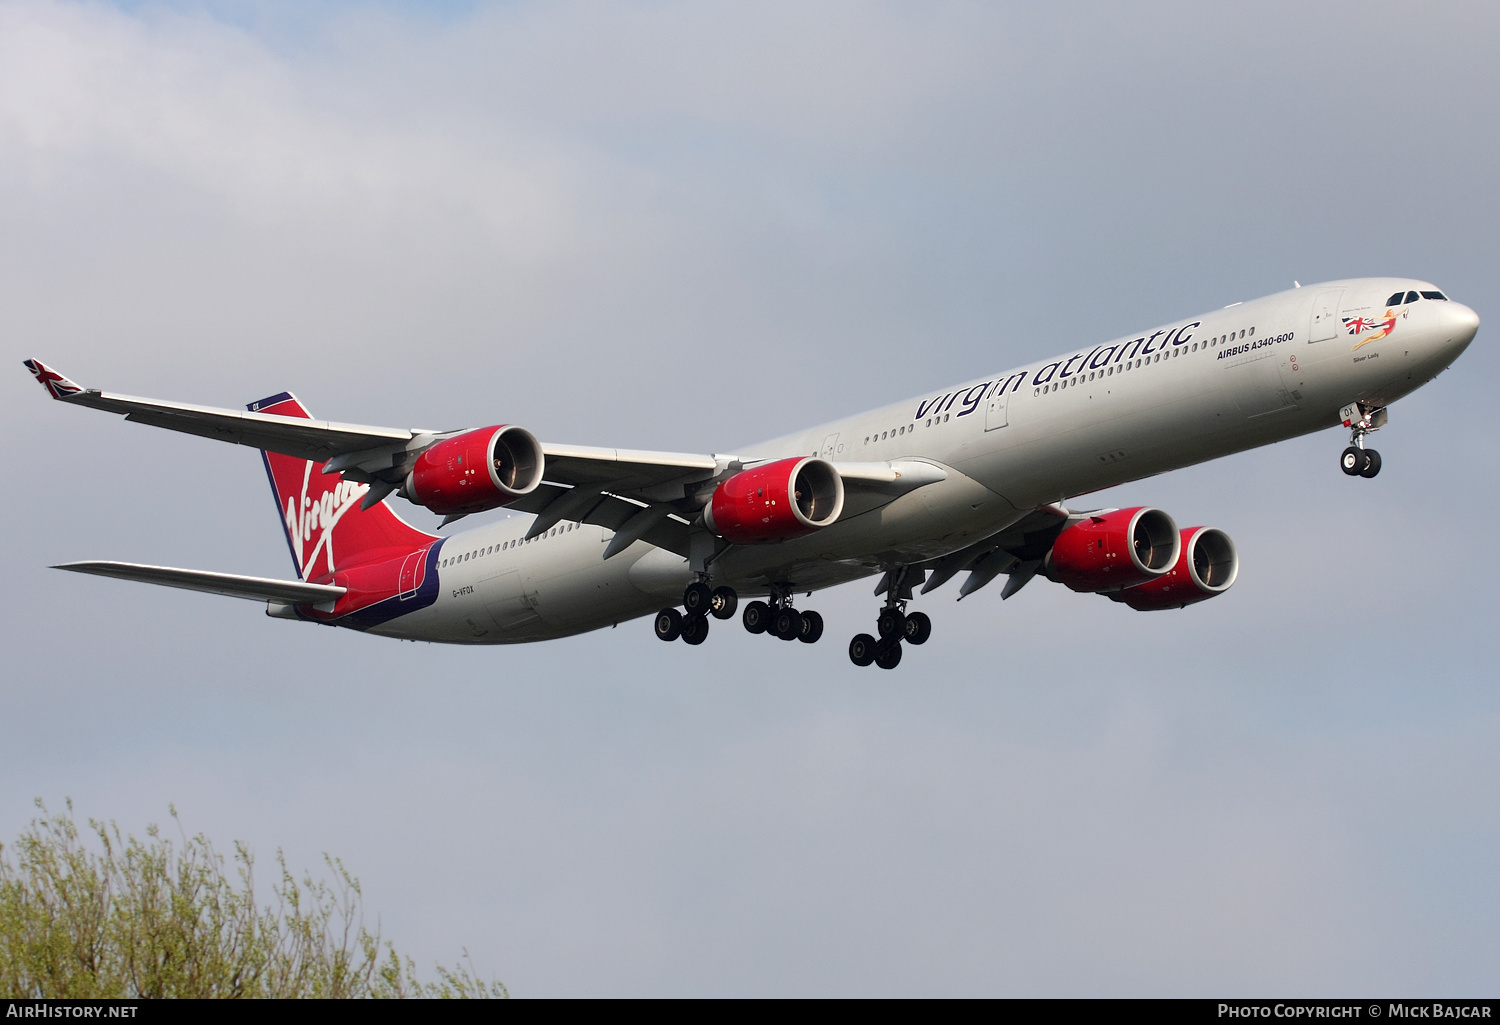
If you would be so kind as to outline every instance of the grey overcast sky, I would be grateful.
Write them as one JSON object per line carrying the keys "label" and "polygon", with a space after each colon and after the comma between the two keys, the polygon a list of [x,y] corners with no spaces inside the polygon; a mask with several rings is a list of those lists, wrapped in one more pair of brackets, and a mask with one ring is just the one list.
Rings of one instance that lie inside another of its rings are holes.
{"label": "grey overcast sky", "polygon": [[[1488,3],[898,3],[120,4],[2,0],[0,46],[0,428],[10,440],[3,536],[0,839],[24,828],[36,796],[139,830],[175,804],[189,828],[312,868],[328,850],[358,873],[385,935],[427,965],[469,953],[519,995],[1495,995],[1500,969],[1500,759],[1492,521],[1500,501],[1492,424],[1500,233],[1500,8]],[[1002,605],[997,586],[955,604],[956,584],[923,599],[935,637],[892,674],[852,668],[843,646],[876,612],[868,583],[818,596],[830,632],[817,647],[777,644],[722,626],[702,648],[659,644],[645,621],[541,646],[455,650],[265,619],[255,604],[51,572],[59,560],[114,558],[278,576],[291,572],[257,454],[48,403],[19,363],[34,354],[92,387],[228,406],[291,388],[321,417],[439,427],[515,421],[556,442],[718,450],[1301,282],[1373,273],[1432,279],[1490,322],[1451,372],[1393,408],[1378,480],[1343,478],[1336,430],[1079,499],[1078,505],[1148,503],[1232,534],[1244,565],[1232,592],[1184,612],[1141,614],[1040,581]]]}

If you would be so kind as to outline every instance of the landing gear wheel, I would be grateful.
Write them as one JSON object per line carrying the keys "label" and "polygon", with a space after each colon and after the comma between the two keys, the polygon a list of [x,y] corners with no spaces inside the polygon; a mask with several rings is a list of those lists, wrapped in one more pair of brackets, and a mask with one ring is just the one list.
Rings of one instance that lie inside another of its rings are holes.
{"label": "landing gear wheel", "polygon": [[689,615],[683,619],[681,634],[681,639],[689,645],[697,645],[703,643],[709,632],[709,620],[701,615]]}
{"label": "landing gear wheel", "polygon": [[1352,445],[1345,449],[1341,455],[1340,462],[1342,471],[1348,476],[1357,476],[1362,474],[1368,462],[1367,452],[1357,447]]}
{"label": "landing gear wheel", "polygon": [[932,628],[930,618],[923,612],[914,612],[907,616],[904,629],[904,639],[911,644],[920,645],[926,642],[930,638]]}
{"label": "landing gear wheel", "polygon": [[772,609],[764,602],[756,600],[748,603],[742,614],[742,622],[748,633],[759,634],[766,632],[771,623],[773,616]]}
{"label": "landing gear wheel", "polygon": [[801,613],[802,626],[797,639],[808,644],[815,643],[822,636],[824,625],[821,615],[814,611],[806,611]]}
{"label": "landing gear wheel", "polygon": [[674,608],[664,608],[656,616],[654,626],[656,636],[661,640],[670,642],[676,640],[683,633],[683,616]]}
{"label": "landing gear wheel", "polygon": [[882,610],[877,620],[877,632],[882,639],[898,638],[903,635],[906,623],[906,616],[897,608],[889,607]]}
{"label": "landing gear wheel", "polygon": [[784,608],[776,612],[771,631],[774,635],[785,641],[795,640],[801,633],[803,626],[803,616],[794,609]]}
{"label": "landing gear wheel", "polygon": [[887,670],[893,669],[901,662],[903,645],[898,640],[893,642],[885,642],[883,648],[876,654],[875,663],[879,668]]}
{"label": "landing gear wheel", "polygon": [[738,600],[737,593],[730,587],[720,587],[712,590],[708,608],[714,617],[723,620],[731,619],[736,612]]}
{"label": "landing gear wheel", "polygon": [[1366,463],[1364,467],[1360,472],[1360,476],[1367,478],[1373,478],[1379,473],[1381,466],[1381,459],[1380,455],[1377,451],[1368,449],[1363,451],[1366,458]]}
{"label": "landing gear wheel", "polygon": [[848,651],[850,659],[856,666],[866,667],[876,660],[877,640],[868,634],[858,634],[850,642]]}
{"label": "landing gear wheel", "polygon": [[705,615],[709,611],[712,599],[712,592],[706,583],[700,581],[689,584],[684,593],[683,602],[686,612],[690,615]]}

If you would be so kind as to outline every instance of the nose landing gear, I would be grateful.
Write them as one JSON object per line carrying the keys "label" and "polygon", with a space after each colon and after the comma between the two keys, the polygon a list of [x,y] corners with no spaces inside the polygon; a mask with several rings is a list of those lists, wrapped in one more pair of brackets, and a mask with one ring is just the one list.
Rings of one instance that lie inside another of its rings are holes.
{"label": "nose landing gear", "polygon": [[1362,403],[1353,403],[1340,410],[1343,425],[1351,429],[1351,444],[1341,453],[1340,462],[1341,469],[1345,475],[1373,478],[1381,471],[1381,456],[1376,450],[1365,448],[1365,437],[1377,430],[1389,420],[1384,407],[1367,407]]}

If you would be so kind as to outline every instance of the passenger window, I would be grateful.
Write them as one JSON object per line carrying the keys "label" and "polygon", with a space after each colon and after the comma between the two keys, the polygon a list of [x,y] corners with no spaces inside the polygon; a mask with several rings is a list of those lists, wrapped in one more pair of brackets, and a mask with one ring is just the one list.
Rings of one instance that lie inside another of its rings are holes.
{"label": "passenger window", "polygon": [[1439,291],[1421,291],[1421,296],[1426,299],[1446,301],[1447,297]]}
{"label": "passenger window", "polygon": [[1404,296],[1404,292],[1397,292],[1388,298],[1386,305],[1388,306],[1392,306],[1401,304]]}
{"label": "passenger window", "polygon": [[1407,291],[1405,299],[1406,304],[1413,303],[1419,300],[1419,294],[1415,291]]}

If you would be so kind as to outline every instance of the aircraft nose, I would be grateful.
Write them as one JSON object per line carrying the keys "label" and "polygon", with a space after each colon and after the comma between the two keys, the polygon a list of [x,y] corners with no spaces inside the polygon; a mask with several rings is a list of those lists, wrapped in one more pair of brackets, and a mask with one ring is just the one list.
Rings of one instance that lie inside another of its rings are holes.
{"label": "aircraft nose", "polygon": [[1444,306],[1443,317],[1444,338],[1441,345],[1451,354],[1450,358],[1455,357],[1464,351],[1476,335],[1480,320],[1476,312],[1463,304],[1450,301]]}

